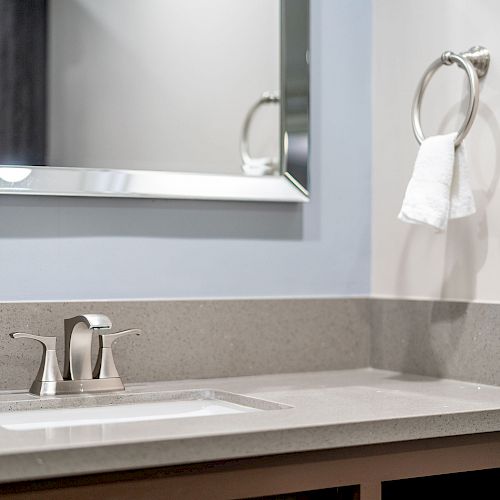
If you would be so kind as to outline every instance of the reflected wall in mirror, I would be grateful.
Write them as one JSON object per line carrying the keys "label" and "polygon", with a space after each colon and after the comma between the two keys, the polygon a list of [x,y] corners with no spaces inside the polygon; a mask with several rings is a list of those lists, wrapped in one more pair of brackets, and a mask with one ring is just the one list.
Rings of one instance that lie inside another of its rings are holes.
{"label": "reflected wall in mirror", "polygon": [[[148,171],[246,176],[287,176],[298,189],[307,194],[309,95],[308,51],[309,47],[309,0],[103,0],[0,0],[0,163],[4,165],[45,166],[80,169]],[[10,176],[0,171],[0,183]]]}

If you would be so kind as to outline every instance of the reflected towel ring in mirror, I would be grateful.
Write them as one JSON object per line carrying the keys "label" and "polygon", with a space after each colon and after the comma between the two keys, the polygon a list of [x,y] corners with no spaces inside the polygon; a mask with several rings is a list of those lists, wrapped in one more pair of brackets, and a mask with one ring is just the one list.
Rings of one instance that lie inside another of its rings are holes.
{"label": "reflected towel ring in mirror", "polygon": [[249,150],[249,133],[251,124],[258,109],[265,105],[274,104],[279,104],[281,100],[277,92],[264,92],[260,99],[251,107],[246,116],[243,125],[240,144],[240,151],[242,163],[242,169],[245,174],[255,176],[272,175],[279,172],[279,159],[270,157],[261,157],[255,158],[251,157]]}
{"label": "reflected towel ring in mirror", "polygon": [[490,57],[489,51],[485,48],[480,46],[476,46],[463,53],[454,53],[450,51],[445,52],[429,66],[420,81],[416,91],[412,107],[412,121],[413,129],[416,139],[420,144],[424,141],[425,137],[422,130],[420,118],[420,113],[423,96],[426,88],[435,72],[443,65],[450,65],[455,63],[465,71],[468,77],[469,89],[469,100],[466,113],[466,117],[456,136],[455,143],[455,148],[463,141],[470,129],[476,116],[479,102],[479,79],[486,75],[489,67]]}

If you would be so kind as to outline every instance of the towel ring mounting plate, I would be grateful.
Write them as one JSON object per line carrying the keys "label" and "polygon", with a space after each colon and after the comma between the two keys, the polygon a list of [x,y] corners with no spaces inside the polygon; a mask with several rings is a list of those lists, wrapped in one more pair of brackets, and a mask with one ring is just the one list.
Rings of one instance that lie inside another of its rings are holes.
{"label": "towel ring mounting plate", "polygon": [[479,101],[479,79],[486,75],[489,67],[490,57],[489,51],[485,48],[480,46],[475,46],[465,52],[457,53],[446,51],[427,68],[417,87],[412,108],[412,120],[413,130],[417,141],[421,144],[425,139],[421,126],[420,113],[424,92],[432,77],[441,66],[455,63],[465,71],[468,77],[469,89],[469,100],[465,119],[457,134],[455,141],[455,146],[460,145],[469,131],[474,121],[477,112]]}

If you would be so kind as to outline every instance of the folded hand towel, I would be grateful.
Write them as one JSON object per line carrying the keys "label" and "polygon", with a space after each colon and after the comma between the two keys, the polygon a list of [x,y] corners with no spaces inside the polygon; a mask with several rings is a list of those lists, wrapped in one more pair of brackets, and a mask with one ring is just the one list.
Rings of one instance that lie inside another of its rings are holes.
{"label": "folded hand towel", "polygon": [[417,157],[412,177],[408,185],[401,210],[398,217],[402,221],[415,224],[427,224],[439,231],[445,231],[449,219],[461,218],[474,214],[476,210],[469,179],[464,146],[460,144],[456,149],[454,144],[456,133],[430,137],[422,142]]}

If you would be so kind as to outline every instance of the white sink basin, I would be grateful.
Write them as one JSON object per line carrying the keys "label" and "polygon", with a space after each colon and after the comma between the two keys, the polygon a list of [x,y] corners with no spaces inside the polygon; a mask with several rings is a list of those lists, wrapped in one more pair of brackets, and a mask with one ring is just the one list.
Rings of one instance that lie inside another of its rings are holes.
{"label": "white sink basin", "polygon": [[[104,404],[105,396],[94,398],[82,398],[78,407],[75,398],[44,400],[40,400],[40,408],[5,412],[0,413],[0,428],[13,431],[24,431],[95,425],[158,421],[168,419],[248,413],[287,408],[287,406],[255,398],[220,391],[202,390],[128,395]],[[45,409],[48,403],[50,407],[51,401],[59,403],[60,407]],[[65,401],[73,407],[64,407]]]}

